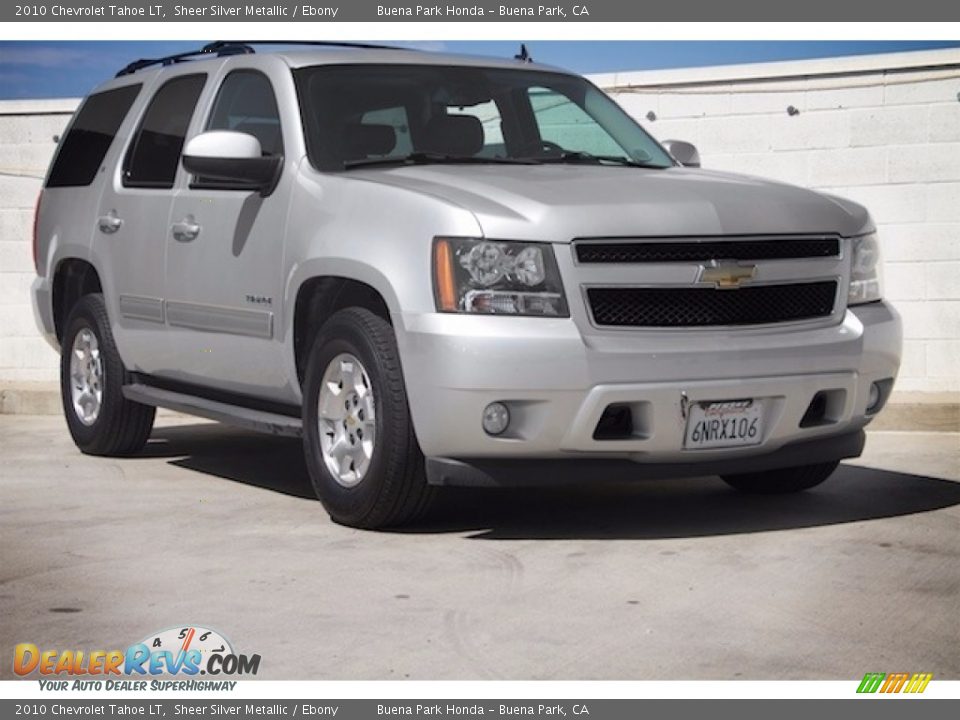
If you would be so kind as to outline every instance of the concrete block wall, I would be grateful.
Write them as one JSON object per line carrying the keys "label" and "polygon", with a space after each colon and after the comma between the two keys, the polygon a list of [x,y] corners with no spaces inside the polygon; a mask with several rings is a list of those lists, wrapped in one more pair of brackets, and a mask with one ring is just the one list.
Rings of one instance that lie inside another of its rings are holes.
{"label": "concrete block wall", "polygon": [[591,77],[659,139],[683,139],[697,144],[705,167],[768,177],[848,197],[867,205],[878,224],[885,256],[886,294],[901,312],[905,322],[905,353],[897,389],[901,392],[960,392],[960,50],[946,50],[784,63],[610,74]]}
{"label": "concrete block wall", "polygon": [[0,381],[42,381],[55,379],[57,375],[57,355],[37,332],[30,304],[29,288],[34,276],[31,239],[34,208],[46,169],[56,146],[56,139],[63,131],[78,103],[68,100],[22,100],[0,102]]}
{"label": "concrete block wall", "polygon": [[[960,392],[960,63],[960,51],[948,50],[785,63],[596,75],[590,78],[609,92],[656,137],[686,139],[699,145],[705,166],[770,177],[847,196],[867,204],[879,224],[885,252],[887,293],[904,315],[906,346],[898,392]],[[28,291],[33,275],[30,241],[33,208],[44,170],[77,100],[0,101],[0,381],[55,380],[57,357],[35,331]],[[790,105],[800,112],[788,115]]]}

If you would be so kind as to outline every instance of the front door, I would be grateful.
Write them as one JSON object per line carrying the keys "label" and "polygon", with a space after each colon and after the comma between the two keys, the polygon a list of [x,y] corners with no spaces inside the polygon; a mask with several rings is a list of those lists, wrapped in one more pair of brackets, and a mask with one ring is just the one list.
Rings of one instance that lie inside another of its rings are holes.
{"label": "front door", "polygon": [[[269,398],[281,391],[287,383],[277,336],[281,326],[283,241],[287,208],[286,173],[275,191],[266,198],[258,192],[194,175],[174,196],[166,239],[165,301],[169,340],[178,353],[176,369],[167,374],[178,380],[239,394]],[[283,156],[283,139],[275,95],[269,77],[254,69],[239,69],[227,74],[216,94],[203,130],[231,130],[251,134],[259,140],[264,154]]]}

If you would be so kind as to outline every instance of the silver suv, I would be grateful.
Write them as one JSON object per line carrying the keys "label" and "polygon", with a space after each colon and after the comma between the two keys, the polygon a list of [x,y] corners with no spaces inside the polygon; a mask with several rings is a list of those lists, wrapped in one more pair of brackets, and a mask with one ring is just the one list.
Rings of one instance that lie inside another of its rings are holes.
{"label": "silver suv", "polygon": [[440,486],[525,484],[716,474],[738,490],[774,494],[811,488],[864,447],[864,428],[890,396],[901,355],[901,322],[882,297],[879,246],[869,213],[853,202],[770,181],[700,169],[696,149],[682,141],[659,144],[599,89],[575,74],[519,60],[504,61],[331,43],[289,52],[256,53],[248,44],[214,43],[194,53],[133,63],[86,98],[61,141],[38,204],[34,243],[37,271],[33,292],[39,327],[62,355],[62,397],[70,432],[82,452],[104,455],[136,454],[149,438],[156,405],[273,433],[301,436],[315,492],[336,522],[369,529],[409,522],[423,513]]}

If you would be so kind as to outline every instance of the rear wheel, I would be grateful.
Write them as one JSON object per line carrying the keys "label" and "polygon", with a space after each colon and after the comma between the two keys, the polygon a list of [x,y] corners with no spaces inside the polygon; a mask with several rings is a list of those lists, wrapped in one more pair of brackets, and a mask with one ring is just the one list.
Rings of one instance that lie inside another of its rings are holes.
{"label": "rear wheel", "polygon": [[81,298],[73,308],[67,320],[61,348],[61,395],[68,428],[75,443],[82,452],[94,455],[128,455],[139,451],[150,437],[156,408],[129,401],[123,396],[122,387],[129,382],[129,377],[114,343],[102,294],[90,294]]}
{"label": "rear wheel", "polygon": [[839,462],[827,463],[751,473],[728,475],[723,475],[722,479],[737,490],[757,494],[782,494],[798,492],[812,488],[824,482],[838,468]]}
{"label": "rear wheel", "polygon": [[364,308],[347,308],[336,313],[324,324],[314,338],[308,360],[304,388],[303,423],[305,456],[314,490],[333,520],[348,526],[371,529],[406,524],[425,514],[436,491],[426,484],[423,457],[413,431],[393,328],[383,319]]}

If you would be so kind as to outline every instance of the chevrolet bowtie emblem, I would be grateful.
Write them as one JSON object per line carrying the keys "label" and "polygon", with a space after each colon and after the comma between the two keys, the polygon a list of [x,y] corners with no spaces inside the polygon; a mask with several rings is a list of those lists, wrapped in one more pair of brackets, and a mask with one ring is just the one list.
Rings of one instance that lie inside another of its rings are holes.
{"label": "chevrolet bowtie emblem", "polygon": [[714,264],[701,266],[697,280],[700,283],[710,283],[721,289],[734,289],[739,288],[741,284],[752,279],[756,274],[758,268],[754,265],[742,265],[730,263],[712,263]]}

